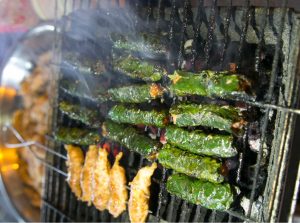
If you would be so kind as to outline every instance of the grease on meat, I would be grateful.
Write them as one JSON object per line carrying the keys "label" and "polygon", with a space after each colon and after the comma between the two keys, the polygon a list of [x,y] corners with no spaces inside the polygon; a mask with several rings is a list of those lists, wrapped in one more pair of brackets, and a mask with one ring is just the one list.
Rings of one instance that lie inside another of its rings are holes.
{"label": "grease on meat", "polygon": [[108,158],[108,153],[105,149],[99,148],[98,153],[98,157],[95,163],[93,179],[93,203],[97,209],[101,211],[107,208],[107,204],[111,195],[110,194],[109,183],[110,185],[110,171],[111,167]]}
{"label": "grease on meat", "polygon": [[81,199],[82,193],[80,182],[80,177],[84,162],[84,158],[83,153],[80,147],[70,145],[66,145],[64,146],[67,151],[68,158],[67,161],[68,173],[68,177],[67,182],[68,182],[72,192],[75,194],[78,199]]}
{"label": "grease on meat", "polygon": [[114,164],[110,172],[110,187],[111,195],[108,203],[108,207],[109,213],[113,215],[115,218],[119,216],[122,212],[126,210],[126,203],[128,199],[128,192],[126,188],[126,182],[125,169],[121,166],[120,166],[119,162],[122,157],[123,153],[121,151],[116,157]]}
{"label": "grease on meat", "polygon": [[92,205],[91,204],[93,192],[92,186],[93,174],[98,155],[98,151],[97,146],[93,145],[90,145],[89,148],[88,152],[86,154],[84,165],[81,174],[81,181],[82,197],[82,201],[88,202],[88,205]]}
{"label": "grease on meat", "polygon": [[130,197],[128,205],[130,220],[132,222],[145,222],[146,219],[148,214],[149,205],[150,189],[151,181],[151,177],[157,167],[157,163],[153,163],[151,166],[147,166],[140,169],[137,174],[133,180],[130,184],[131,186],[131,190]]}

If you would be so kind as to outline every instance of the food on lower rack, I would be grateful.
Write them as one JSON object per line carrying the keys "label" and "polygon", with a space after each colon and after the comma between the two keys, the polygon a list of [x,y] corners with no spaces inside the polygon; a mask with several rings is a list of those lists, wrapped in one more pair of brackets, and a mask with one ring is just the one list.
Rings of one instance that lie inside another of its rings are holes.
{"label": "food on lower rack", "polygon": [[158,153],[158,159],[161,164],[167,168],[169,168],[181,173],[200,179],[216,183],[220,183],[224,180],[224,176],[220,174],[222,166],[222,163],[215,159],[208,157],[204,157],[194,154],[186,152],[166,144]]}
{"label": "food on lower rack", "polygon": [[141,154],[141,155],[149,157],[154,153],[156,152],[159,147],[159,143],[156,141],[149,138],[148,137],[138,133],[138,131],[132,127],[116,123],[108,120],[103,123],[102,128],[102,132],[103,136],[109,139],[117,142],[131,150]]}
{"label": "food on lower rack", "polygon": [[230,133],[234,133],[239,134],[243,132],[242,128],[247,123],[242,118],[239,110],[233,107],[227,106],[222,106],[211,104],[204,105],[204,104],[200,105],[194,104],[181,104],[174,106],[170,109],[170,113],[172,117],[174,124],[181,127],[196,126],[202,126],[214,128],[226,131]]}
{"label": "food on lower rack", "polygon": [[68,158],[66,163],[68,168],[68,177],[67,181],[71,189],[71,190],[80,201],[82,195],[81,182],[80,177],[81,179],[81,173],[84,163],[84,156],[82,151],[80,147],[75,146],[71,145],[66,145],[64,146],[67,151],[67,156]]}
{"label": "food on lower rack", "polygon": [[108,157],[108,153],[105,149],[99,148],[98,150],[96,146],[92,146],[96,148],[92,149],[97,149],[98,153],[98,155],[95,162],[93,170],[92,191],[92,200],[93,204],[97,209],[101,211],[106,209],[109,200],[111,195],[110,186],[110,170],[111,168],[110,163]]}
{"label": "food on lower rack", "polygon": [[55,139],[64,143],[65,144],[70,144],[85,145],[89,145],[98,143],[100,140],[100,136],[98,132],[98,130],[92,129],[72,128],[64,127],[60,127],[56,133],[55,134]]}
{"label": "food on lower rack", "polygon": [[175,71],[173,75],[168,75],[173,83],[168,87],[171,93],[177,96],[183,96],[192,95],[207,96],[209,97],[214,96],[224,98],[231,96],[244,96],[248,95],[244,92],[250,88],[250,82],[244,78],[240,75],[234,74],[230,74],[226,71],[220,72],[206,70],[199,73],[193,73],[181,71]]}
{"label": "food on lower rack", "polygon": [[164,37],[163,33],[159,34],[160,35],[155,34],[145,33],[141,33],[137,35],[140,38],[132,40],[129,40],[129,38],[122,35],[113,35],[112,38],[114,42],[113,47],[114,49],[118,49],[127,52],[127,53],[138,52],[141,56],[151,58],[158,59],[156,58],[166,57],[168,52],[166,47],[167,45],[167,38],[162,38]]}
{"label": "food on lower rack", "polygon": [[107,100],[108,99],[102,96],[106,93],[112,78],[111,74],[105,73],[106,74],[102,74],[99,80],[95,81],[95,78],[88,78],[78,77],[78,75],[71,74],[69,75],[63,75],[60,80],[59,87],[61,98],[76,98],[76,100],[83,101],[87,101],[96,103],[99,102],[103,102]]}
{"label": "food on lower rack", "polygon": [[124,57],[122,57],[118,59],[114,62],[114,68],[115,70],[135,79],[139,79],[145,81],[153,81],[151,82],[159,81],[166,73],[165,69],[160,66],[161,65],[156,65],[129,55],[130,56]]}
{"label": "food on lower rack", "polygon": [[62,70],[64,70],[68,71],[72,73],[75,71],[80,72],[78,73],[86,75],[85,74],[97,76],[101,75],[106,72],[106,69],[104,63],[99,59],[80,55],[80,53],[76,52],[64,52],[63,57],[63,61],[61,66]]}
{"label": "food on lower rack", "polygon": [[62,113],[65,114],[71,118],[71,119],[79,121],[88,126],[99,128],[100,124],[99,117],[99,115],[97,111],[86,107],[84,107],[79,104],[73,104],[69,102],[65,101],[63,101],[59,103],[59,108]]}
{"label": "food on lower rack", "polygon": [[237,150],[232,145],[233,141],[233,137],[231,135],[227,135],[207,134],[203,132],[199,131],[189,131],[182,128],[179,128],[175,126],[167,126],[165,135],[167,142],[179,148],[196,154],[203,155],[214,156],[223,158],[232,157],[237,155]]}
{"label": "food on lower rack", "polygon": [[168,120],[167,114],[164,112],[159,112],[154,110],[148,111],[144,111],[134,107],[126,107],[123,105],[116,105],[110,110],[108,114],[109,118],[115,122],[120,123],[125,123],[137,125],[138,124],[148,125],[160,127],[164,127],[167,124]]}
{"label": "food on lower rack", "polygon": [[119,102],[132,103],[138,103],[147,102],[154,99],[161,98],[163,94],[164,90],[159,84],[145,84],[143,85],[136,85],[121,87],[116,88],[112,88],[108,90],[108,96],[110,100]]}
{"label": "food on lower rack", "polygon": [[173,174],[168,178],[167,183],[167,188],[168,192],[177,196],[194,204],[200,205],[207,208],[211,209],[224,211],[229,209],[233,201],[234,196],[230,185],[226,183],[218,184],[200,180],[195,178],[190,177],[183,174]]}
{"label": "food on lower rack", "polygon": [[86,154],[86,155],[83,168],[82,167],[81,178],[81,183],[82,195],[81,200],[85,202],[88,202],[88,205],[91,205],[93,198],[93,173],[96,166],[96,164],[98,157],[98,150],[96,146],[92,145],[90,145],[88,150]]}
{"label": "food on lower rack", "polygon": [[115,161],[113,167],[111,168],[110,175],[110,191],[111,193],[107,208],[110,214],[111,214],[116,218],[123,212],[126,210],[126,203],[128,199],[128,192],[126,186],[126,182],[127,182],[125,174],[125,169],[119,164],[121,157],[122,159],[123,153],[121,152],[116,156]]}
{"label": "food on lower rack", "polygon": [[157,163],[152,163],[152,165],[141,168],[130,184],[131,191],[129,200],[128,205],[130,221],[134,223],[146,222],[145,221],[148,215],[150,193],[151,177],[157,167]]}

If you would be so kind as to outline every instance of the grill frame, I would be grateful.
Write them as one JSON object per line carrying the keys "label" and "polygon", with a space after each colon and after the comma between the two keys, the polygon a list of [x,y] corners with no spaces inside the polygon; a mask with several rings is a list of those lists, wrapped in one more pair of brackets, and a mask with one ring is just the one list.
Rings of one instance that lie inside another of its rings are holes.
{"label": "grill frame", "polygon": [[[42,211],[43,221],[72,221],[77,220],[92,221],[100,219],[104,221],[115,221],[108,214],[107,212],[100,213],[94,208],[88,208],[83,203],[74,208],[76,199],[71,193],[65,181],[65,176],[61,175],[51,168],[46,168],[46,178]],[[271,193],[275,198],[269,198],[276,202],[280,202],[282,194],[281,189],[282,188],[281,183],[287,184],[289,182],[282,179],[285,173],[289,168],[286,166],[290,163],[286,161],[292,153],[289,149],[285,152],[284,147],[289,144],[292,139],[292,133],[296,115],[293,113],[298,113],[298,111],[293,109],[296,103],[290,97],[289,105],[283,104],[276,105],[274,108],[269,96],[267,102],[262,104],[267,110],[265,117],[268,118],[268,112],[273,110],[275,108],[277,111],[277,115],[281,117],[278,123],[291,123],[284,129],[279,129],[277,133],[286,137],[286,144],[281,144],[281,149],[273,150],[270,156],[274,157],[274,163],[276,159],[281,160],[282,167],[286,167],[286,171],[283,168],[271,166],[276,168],[268,171],[278,174],[273,176],[276,193]],[[182,205],[175,196],[171,196],[168,208],[173,209],[172,211],[168,209],[168,213],[176,212],[176,206],[183,209],[178,220],[184,220],[188,211],[193,212],[188,207],[191,205],[183,201]],[[60,170],[66,171],[65,160],[54,155],[48,153],[46,161]],[[57,30],[57,43],[53,48],[57,52],[56,57],[57,61],[53,63],[57,64],[61,56],[60,54],[61,40],[59,36],[65,31],[63,26],[61,30]],[[65,153],[62,146],[49,137],[47,147],[52,149],[60,154],[64,154]],[[214,32],[213,28],[209,30],[207,37],[208,41],[205,46],[205,53],[206,63],[208,63],[209,51],[213,40],[210,33]],[[246,7],[243,12],[245,20],[247,21],[243,27],[244,33],[248,28],[248,23],[250,19],[249,15],[250,11],[250,1],[246,1]],[[237,213],[229,211],[229,217],[228,221],[235,220],[230,218],[238,217],[241,220],[254,220],[248,217],[252,213],[248,212],[245,217],[241,216]],[[271,217],[260,216],[260,219],[265,220],[270,220],[283,219],[282,215],[277,215],[277,210],[276,208],[272,210]],[[197,213],[202,216],[201,213],[209,211],[201,207],[196,207],[194,218],[197,218]],[[54,98],[52,103],[54,108],[53,117],[57,117],[57,106],[58,98]],[[58,95],[58,88],[57,84],[59,77],[53,79],[53,89],[57,89],[56,90],[54,95]],[[242,51],[246,36],[241,35],[239,52],[241,53]],[[184,14],[188,15],[189,0],[184,0]],[[216,221],[217,211],[212,211],[208,220],[212,221]],[[159,196],[162,201],[165,191],[164,184],[161,184]],[[71,218],[61,210],[67,210],[66,213],[74,213],[75,208],[77,215],[75,219]],[[212,14],[216,12],[217,1],[215,0],[211,10]],[[272,75],[275,79],[275,74],[277,63],[274,62]],[[159,15],[156,21],[156,26],[159,27],[161,17]],[[215,21],[212,15],[208,22],[211,24],[216,22]],[[54,119],[51,129],[56,129],[55,124],[58,122]],[[298,80],[293,82],[295,84],[294,88],[298,87],[299,75],[297,76]],[[138,1],[133,3],[133,7],[139,8]],[[290,64],[292,65],[297,63],[299,67],[299,58]],[[282,142],[279,138],[277,142],[273,141],[274,149],[279,141]],[[180,50],[178,60],[180,64],[182,53]],[[275,59],[277,51],[279,56],[280,44],[278,44],[278,51],[275,50]],[[186,24],[183,24],[182,29],[184,34],[186,28]],[[300,72],[292,71],[296,68],[292,68],[290,75]],[[297,53],[298,55],[298,47],[290,54]],[[64,206],[68,200],[71,200],[68,207]],[[123,216],[118,220],[123,221],[127,219]],[[175,4],[171,6],[174,10],[176,1],[171,1]],[[162,7],[162,0],[160,0],[158,5]],[[228,7],[228,11],[232,10],[232,5]],[[61,196],[64,202],[59,202],[60,196]],[[80,216],[83,208],[84,217]],[[226,48],[226,40],[224,43],[224,51]],[[163,9],[157,10],[163,14]],[[267,95],[272,95],[272,89]],[[290,92],[289,96],[296,95]],[[280,205],[274,205],[277,207],[282,206],[284,203]],[[140,163],[141,165],[144,161],[140,159]],[[181,43],[181,49],[184,42],[183,40]],[[229,33],[225,31],[225,37]],[[171,219],[171,215],[167,216],[167,218]],[[182,20],[187,22],[187,18]],[[261,46],[261,42],[259,40],[259,46]],[[293,92],[298,92],[296,88]],[[82,2],[79,6],[83,6]],[[170,36],[171,42],[173,38]],[[275,153],[279,151],[279,155]],[[277,39],[280,40],[281,36]],[[270,183],[273,181],[271,178]],[[286,199],[284,202],[288,202]]]}

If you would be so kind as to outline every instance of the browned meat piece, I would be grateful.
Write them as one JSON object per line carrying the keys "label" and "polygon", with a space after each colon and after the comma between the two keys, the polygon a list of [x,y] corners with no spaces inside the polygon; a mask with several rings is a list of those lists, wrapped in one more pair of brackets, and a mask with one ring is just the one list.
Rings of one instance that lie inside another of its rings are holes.
{"label": "browned meat piece", "polygon": [[89,148],[88,152],[86,154],[84,165],[81,174],[81,181],[82,197],[82,201],[88,202],[88,205],[91,205],[93,197],[92,198],[93,192],[92,186],[94,167],[95,169],[97,159],[98,157],[98,150],[96,146],[94,145],[90,145]]}
{"label": "browned meat piece", "polygon": [[119,162],[122,157],[123,153],[121,151],[116,157],[114,164],[110,172],[110,189],[111,193],[107,208],[110,214],[112,214],[115,218],[119,216],[122,212],[126,210],[126,203],[128,199],[128,192],[126,188],[126,182],[125,169],[121,166],[120,166]]}
{"label": "browned meat piece", "polygon": [[99,148],[98,153],[98,157],[96,160],[94,169],[93,184],[93,203],[97,209],[101,211],[107,208],[107,204],[109,200],[110,196],[109,184],[110,180],[110,164],[108,158],[108,153],[105,149]]}
{"label": "browned meat piece", "polygon": [[137,174],[133,180],[130,184],[131,186],[131,190],[130,197],[128,205],[130,220],[130,221],[134,223],[137,222],[145,222],[146,219],[148,214],[149,205],[150,189],[151,181],[151,177],[157,167],[157,163],[153,163],[151,166],[147,166],[140,169]]}
{"label": "browned meat piece", "polygon": [[78,199],[81,199],[82,193],[80,182],[80,177],[84,162],[84,156],[82,151],[80,147],[70,145],[66,145],[64,146],[67,151],[67,157],[68,155],[67,164],[66,162],[68,169],[68,177],[67,182],[68,182],[72,192],[75,194]]}

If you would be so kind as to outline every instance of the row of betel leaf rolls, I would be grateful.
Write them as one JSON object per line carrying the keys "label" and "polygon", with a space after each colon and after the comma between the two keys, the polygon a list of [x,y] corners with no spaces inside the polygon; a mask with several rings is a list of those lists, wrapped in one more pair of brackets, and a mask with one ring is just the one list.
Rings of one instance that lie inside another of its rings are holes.
{"label": "row of betel leaf rolls", "polygon": [[[163,67],[132,55],[129,53],[121,56],[114,64],[116,70],[133,78],[145,81],[147,83],[124,86],[109,89],[107,94],[110,100],[120,103],[116,105],[109,111],[108,116],[111,121],[106,121],[103,125],[103,135],[151,159],[154,155],[163,166],[172,169],[181,174],[170,177],[167,184],[168,191],[193,203],[200,204],[211,209],[228,209],[233,200],[233,192],[231,186],[223,181],[221,158],[228,158],[237,155],[237,151],[233,144],[233,138],[232,134],[239,135],[243,133],[244,120],[239,109],[228,106],[186,103],[177,104],[166,110],[158,111],[153,108],[149,110],[143,110],[137,104],[147,102],[161,97],[165,94],[178,97],[195,95],[209,97],[215,97],[223,99],[234,97],[251,97],[246,93],[250,87],[249,81],[240,75],[223,72],[203,71],[199,73],[193,73],[181,71],[175,71],[172,75],[168,75]],[[157,144],[154,140],[148,138],[144,141],[145,147],[137,146],[141,141],[136,139],[142,136],[134,126],[138,125],[153,126],[165,129],[166,145],[162,146]],[[210,134],[198,130],[192,131],[185,129],[192,126],[201,126],[218,129],[229,134]],[[168,85],[162,85],[161,79],[165,77],[169,79]]]}
{"label": "row of betel leaf rolls", "polygon": [[[147,111],[143,111],[132,105],[128,107],[118,104],[111,109],[108,115],[114,122],[108,121],[103,124],[103,135],[112,140],[116,141],[130,149],[140,153],[145,156],[152,157],[154,153],[161,164],[178,172],[188,175],[191,182],[189,186],[193,187],[192,181],[203,182],[207,183],[212,186],[206,188],[215,189],[229,188],[226,183],[220,184],[224,179],[221,173],[222,164],[218,159],[199,155],[211,156],[224,158],[233,156],[237,154],[236,150],[232,145],[232,135],[214,135],[201,132],[191,132],[180,127],[201,125],[216,128],[230,132],[234,129],[241,130],[244,122],[237,109],[230,107],[223,107],[211,105],[181,104],[173,107],[167,112]],[[204,96],[212,96],[214,95],[222,97],[231,93],[244,93],[243,88],[240,88],[240,82],[236,88],[227,85],[236,84],[237,75],[227,76],[233,78],[226,81],[223,78],[225,74],[220,75],[222,80],[218,80],[218,73],[213,73],[216,75],[210,83],[208,78],[212,78],[204,75],[200,81],[200,86],[203,90],[195,85],[195,91],[191,91],[190,86],[186,85],[186,90],[184,90],[184,83],[180,83],[181,77],[174,77],[175,73],[171,78],[173,83],[169,88],[176,95],[180,96],[184,95],[197,94]],[[164,90],[159,83],[145,83],[147,84],[134,85],[107,90],[110,96],[110,100],[123,103],[141,103],[161,96]],[[142,124],[160,127],[166,127],[166,135],[168,144],[159,150],[161,146],[158,142],[146,136],[141,134],[132,126],[125,125],[119,123],[124,123],[134,125]],[[167,189],[172,193],[193,203],[200,204],[209,208],[218,209],[228,209],[232,199],[232,193],[224,193],[230,195],[223,203],[218,206],[213,206],[208,203],[208,199],[212,199],[212,193],[204,199],[195,199],[200,194],[194,194],[194,200],[186,197],[178,192],[171,186]],[[140,78],[139,74],[143,69],[144,61],[140,60],[140,64],[137,64],[136,57],[133,66],[126,72],[135,78]],[[201,78],[201,74],[184,73],[187,80],[189,75],[193,75]],[[212,88],[214,84],[217,90],[204,91],[208,85]],[[168,125],[169,118],[169,113],[172,117],[173,125]],[[131,54],[124,61],[130,65]],[[147,67],[152,66],[148,62]],[[158,79],[152,79],[152,81],[158,81]],[[149,78],[144,81],[150,82]],[[120,68],[125,69],[125,65]],[[136,70],[139,72],[131,73]],[[134,70],[130,69],[134,66]]]}

